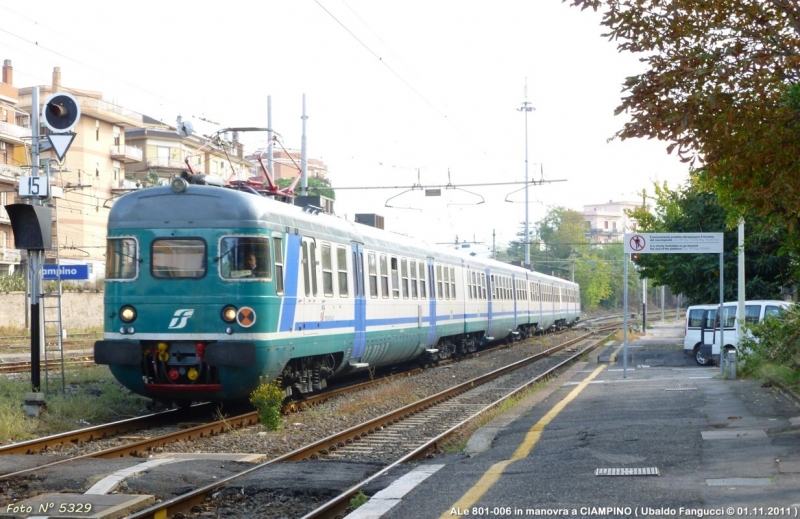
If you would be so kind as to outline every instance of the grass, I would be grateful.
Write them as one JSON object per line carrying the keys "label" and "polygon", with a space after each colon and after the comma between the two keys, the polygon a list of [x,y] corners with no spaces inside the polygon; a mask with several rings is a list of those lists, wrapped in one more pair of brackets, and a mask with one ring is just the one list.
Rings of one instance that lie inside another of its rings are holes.
{"label": "grass", "polygon": [[788,366],[775,364],[761,361],[756,368],[745,374],[746,378],[753,378],[764,383],[779,382],[795,392],[800,394],[800,370],[794,369]]}
{"label": "grass", "polygon": [[26,393],[31,392],[30,377],[8,378],[0,376],[0,443],[18,442],[33,438],[132,417],[147,413],[146,400],[132,393],[117,382],[104,365],[67,371],[66,376],[66,393],[62,395],[60,373],[55,376],[51,375],[49,387],[51,392],[44,397],[48,408],[37,418],[29,417],[22,408]]}

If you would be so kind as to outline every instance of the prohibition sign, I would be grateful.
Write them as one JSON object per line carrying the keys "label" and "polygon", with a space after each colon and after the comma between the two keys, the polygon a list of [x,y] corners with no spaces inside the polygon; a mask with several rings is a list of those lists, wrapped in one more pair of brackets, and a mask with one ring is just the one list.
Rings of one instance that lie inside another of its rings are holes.
{"label": "prohibition sign", "polygon": [[629,244],[631,248],[636,251],[641,251],[645,248],[646,242],[645,238],[642,236],[637,234],[632,236],[630,240]]}
{"label": "prohibition sign", "polygon": [[248,307],[241,307],[237,313],[236,319],[239,325],[246,328],[251,327],[256,321],[256,313],[252,308]]}

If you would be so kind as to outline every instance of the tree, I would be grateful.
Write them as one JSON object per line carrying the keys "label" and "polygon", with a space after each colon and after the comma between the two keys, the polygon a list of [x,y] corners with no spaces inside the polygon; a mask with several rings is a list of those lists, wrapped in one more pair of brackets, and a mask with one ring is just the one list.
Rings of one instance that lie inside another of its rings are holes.
{"label": "tree", "polygon": [[[314,177],[309,177],[307,182],[309,194],[322,195],[335,201],[335,194],[334,190],[330,188],[330,183],[326,180]],[[288,187],[294,179],[288,178],[279,178],[274,182],[282,189]],[[300,190],[299,183],[295,187],[295,193],[299,194]]]}
{"label": "tree", "polygon": [[[537,228],[539,236],[545,246],[550,258],[564,262],[568,261],[573,251],[585,247],[587,243],[584,231],[586,227],[585,219],[580,212],[562,207],[555,207],[550,209],[543,220],[538,223]],[[565,266],[566,271],[569,272],[569,268]]]}
{"label": "tree", "polygon": [[[642,232],[676,233],[715,232],[724,232],[724,296],[726,300],[736,299],[737,293],[738,236],[736,230],[726,230],[726,211],[719,203],[715,194],[706,192],[694,184],[678,190],[671,190],[665,185],[655,184],[654,212],[650,213],[645,208],[639,207],[630,212],[630,216],[636,219]],[[719,257],[715,254],[641,254],[636,261],[641,277],[652,279],[654,284],[669,286],[673,293],[683,293],[690,303],[706,303],[719,301]],[[779,299],[782,287],[790,278],[791,261],[788,255],[778,253],[786,231],[784,227],[767,226],[764,219],[753,218],[747,221],[745,248],[745,273],[746,281],[745,294],[748,299]]]}
{"label": "tree", "polygon": [[639,137],[655,138],[669,142],[667,150],[696,166],[697,181],[703,186],[717,193],[719,202],[733,212],[732,220],[749,211],[795,230],[800,219],[800,94],[800,4],[792,0],[565,0],[576,6],[604,11],[602,25],[608,28],[607,37],[618,42],[618,51],[640,54],[648,69],[641,74],[626,79],[623,88],[625,95],[615,113],[626,112],[631,118],[615,136],[620,139]]}

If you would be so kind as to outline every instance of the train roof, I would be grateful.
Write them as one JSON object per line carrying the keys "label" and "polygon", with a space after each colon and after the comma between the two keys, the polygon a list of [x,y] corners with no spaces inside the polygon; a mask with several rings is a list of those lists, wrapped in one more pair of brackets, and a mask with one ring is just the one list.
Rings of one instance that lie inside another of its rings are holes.
{"label": "train roof", "polygon": [[462,262],[471,268],[481,269],[490,267],[534,279],[544,278],[577,287],[575,283],[490,259],[473,256],[425,242],[411,237],[353,222],[309,208],[303,208],[246,192],[233,189],[190,184],[183,193],[176,193],[171,186],[157,186],[131,192],[116,200],[109,215],[108,231],[120,231],[147,228],[159,229],[188,228],[217,228],[238,229],[271,227],[275,229],[298,233],[300,228],[313,237],[330,241],[361,243],[368,249],[391,250],[411,256],[430,257],[435,250],[436,257],[454,262]]}

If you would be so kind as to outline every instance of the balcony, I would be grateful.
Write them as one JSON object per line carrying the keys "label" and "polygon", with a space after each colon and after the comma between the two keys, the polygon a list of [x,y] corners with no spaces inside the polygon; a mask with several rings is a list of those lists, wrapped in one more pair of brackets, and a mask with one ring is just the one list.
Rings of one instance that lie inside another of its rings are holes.
{"label": "balcony", "polygon": [[9,136],[16,140],[21,141],[25,137],[31,137],[32,133],[30,129],[20,126],[1,121],[0,122],[0,134]]}
{"label": "balcony", "polygon": [[0,247],[0,262],[9,263],[19,263],[21,259],[21,253],[19,250]]}
{"label": "balcony", "polygon": [[173,170],[171,169],[179,170],[186,169],[186,165],[183,161],[166,158],[156,158],[152,159],[147,159],[147,167],[150,169],[164,169]]}
{"label": "balcony", "polygon": [[110,155],[113,160],[118,160],[127,163],[141,162],[143,157],[143,151],[139,148],[131,146],[111,146]]}
{"label": "balcony", "polygon": [[113,191],[128,191],[135,190],[141,188],[141,183],[137,181],[123,180],[118,180],[114,181],[111,181],[110,188]]}
{"label": "balcony", "polygon": [[6,164],[0,164],[0,179],[10,179],[12,180],[19,176],[24,176],[24,172],[23,169],[17,166]]}

